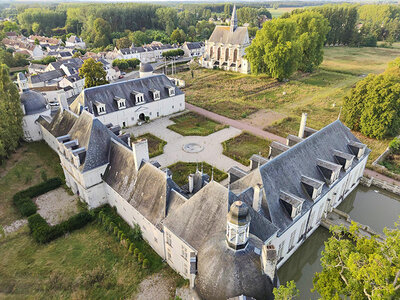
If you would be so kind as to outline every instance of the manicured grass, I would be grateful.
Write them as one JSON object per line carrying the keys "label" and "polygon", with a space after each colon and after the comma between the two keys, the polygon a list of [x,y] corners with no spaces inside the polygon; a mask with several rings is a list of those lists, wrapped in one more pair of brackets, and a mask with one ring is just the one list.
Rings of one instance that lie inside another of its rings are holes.
{"label": "manicured grass", "polygon": [[[138,291],[138,284],[151,273],[151,269],[143,270],[126,248],[116,241],[115,237],[105,232],[99,225],[95,223],[45,245],[36,244],[29,235],[27,230],[8,236],[0,242],[0,253],[2,257],[0,261],[0,297],[12,297],[18,299],[27,298],[42,299],[46,298],[57,299],[124,299],[133,298]],[[161,275],[172,278],[174,283],[179,284],[180,277],[171,270],[164,262],[161,267]]]}
{"label": "manicured grass", "polygon": [[286,117],[282,119],[275,122],[269,126],[265,127],[264,130],[265,130],[280,136],[285,137],[289,134],[297,135],[300,122],[300,118],[298,117]]}
{"label": "manicured grass", "polygon": [[167,167],[172,171],[172,178],[180,187],[188,183],[188,176],[196,171],[197,166],[201,171],[201,165],[203,164],[203,172],[211,177],[212,171],[213,169],[214,179],[215,181],[219,182],[227,178],[228,174],[204,162],[202,163],[186,162],[178,162],[174,164]]}
{"label": "manicured grass", "polygon": [[15,220],[20,218],[20,215],[16,208],[12,203],[12,196],[17,192],[39,183],[43,181],[41,173],[45,172],[48,178],[56,177],[57,176],[64,179],[64,175],[59,160],[58,155],[44,142],[37,142],[35,143],[23,144],[0,168],[0,196],[2,200],[0,202],[0,225],[9,225]]}
{"label": "manicured grass", "polygon": [[258,137],[249,133],[245,132],[222,143],[224,149],[223,154],[241,163],[246,166],[250,164],[250,157],[254,154],[260,154],[266,158],[269,153],[269,146],[271,141],[264,139]]}
{"label": "manicured grass", "polygon": [[142,139],[147,139],[148,144],[149,156],[150,158],[163,154],[163,149],[167,142],[149,133],[147,133],[142,135],[135,138],[132,138],[132,142]]}
{"label": "manicured grass", "polygon": [[176,123],[167,127],[168,128],[184,136],[206,136],[227,127],[227,126],[211,120],[205,117],[200,115],[193,112],[189,112],[169,119]]}

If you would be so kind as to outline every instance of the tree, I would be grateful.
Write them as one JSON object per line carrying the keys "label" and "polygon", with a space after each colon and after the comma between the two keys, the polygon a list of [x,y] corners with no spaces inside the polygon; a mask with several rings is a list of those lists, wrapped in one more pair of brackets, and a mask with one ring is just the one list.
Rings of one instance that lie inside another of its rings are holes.
{"label": "tree", "polygon": [[92,58],[86,59],[82,66],[79,70],[79,74],[81,78],[85,78],[85,88],[88,88],[101,85],[108,84],[108,82],[106,79],[107,73],[103,68],[103,66],[101,62],[97,62]]}
{"label": "tree", "polygon": [[110,44],[111,40],[111,27],[109,23],[103,19],[102,18],[98,18],[94,21],[93,26],[93,46],[96,47],[105,47]]}
{"label": "tree", "polygon": [[171,57],[182,56],[184,55],[184,51],[181,49],[174,49],[176,50],[171,50],[163,52],[162,55],[162,56],[167,58]]}
{"label": "tree", "polygon": [[311,72],[314,68],[322,63],[323,59],[323,47],[326,39],[326,35],[330,29],[328,20],[320,14],[316,12],[307,11],[300,14],[293,15],[291,18],[296,22],[296,34],[298,38],[301,54],[301,58],[299,64],[299,70],[306,72]]}
{"label": "tree", "polygon": [[116,42],[116,46],[118,49],[122,49],[131,47],[132,42],[126,37],[125,37],[118,39]]}
{"label": "tree", "polygon": [[40,41],[36,38],[34,41],[35,46],[36,45],[40,45]]}
{"label": "tree", "polygon": [[224,14],[225,18],[228,18],[231,14],[231,5],[227,3],[227,4],[224,5]]}
{"label": "tree", "polygon": [[32,25],[32,31],[36,34],[38,34],[40,30],[40,24],[36,22],[35,21]]}
{"label": "tree", "polygon": [[200,67],[197,61],[193,60],[189,63],[189,67],[191,72],[191,77],[194,78],[194,74],[195,70],[196,70]]}
{"label": "tree", "polygon": [[273,293],[275,297],[275,300],[290,300],[294,299],[299,295],[299,291],[296,287],[296,285],[294,281],[290,281],[285,284],[278,287],[280,288],[275,288],[273,289]]}
{"label": "tree", "polygon": [[150,40],[146,33],[141,31],[137,31],[133,32],[130,32],[128,36],[129,38],[136,47],[141,46],[150,42]]}
{"label": "tree", "polygon": [[19,27],[17,23],[16,22],[8,21],[4,21],[2,24],[3,29],[1,29],[5,32],[14,32],[19,31]]}
{"label": "tree", "polygon": [[321,295],[322,299],[340,299],[344,298],[357,299],[399,299],[400,295],[400,231],[399,224],[395,222],[395,229],[392,230],[384,229],[385,238],[382,242],[374,236],[370,238],[365,236],[360,236],[358,225],[353,222],[349,229],[342,226],[335,226],[330,229],[332,235],[325,244],[325,248],[322,254],[321,262],[322,266],[322,272],[316,273],[313,281],[314,285],[313,291],[317,291]]}
{"label": "tree", "polygon": [[246,50],[246,57],[250,63],[252,72],[256,74],[265,73],[281,81],[285,78],[287,78],[295,71],[296,71],[299,64],[299,59],[301,52],[298,41],[296,39],[296,22],[290,19],[274,19],[265,23],[262,29],[258,31],[250,46]]}
{"label": "tree", "polygon": [[182,29],[176,28],[172,33],[170,38],[172,43],[181,43],[185,42],[186,38],[186,35]]}
{"label": "tree", "polygon": [[17,87],[11,80],[9,76],[9,69],[5,64],[1,64],[0,67],[0,159],[2,160],[7,157],[10,153],[16,149],[23,135],[22,124],[23,113],[20,104],[20,99]]}
{"label": "tree", "polygon": [[159,27],[165,30],[167,34],[167,35],[171,35],[173,30],[178,24],[178,19],[177,12],[174,8],[168,7],[157,8],[156,12],[157,20],[158,18]]}

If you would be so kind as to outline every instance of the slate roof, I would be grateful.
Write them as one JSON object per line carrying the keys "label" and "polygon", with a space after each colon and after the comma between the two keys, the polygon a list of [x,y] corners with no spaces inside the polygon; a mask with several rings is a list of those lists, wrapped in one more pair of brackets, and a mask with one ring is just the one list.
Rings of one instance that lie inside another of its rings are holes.
{"label": "slate roof", "polygon": [[64,52],[59,52],[58,56],[59,55],[62,57],[72,57],[72,53],[68,51],[62,51]]}
{"label": "slate roof", "polygon": [[80,43],[81,41],[81,39],[74,35],[70,36],[66,41],[66,42],[75,43]]}
{"label": "slate roof", "polygon": [[[160,91],[160,100],[155,101],[161,101],[169,97],[167,86],[175,86],[172,81],[167,78],[164,74],[160,74],[143,78],[139,78],[90,88],[83,90],[76,100],[72,103],[70,108],[76,113],[79,114],[83,107],[87,107],[88,111],[98,117],[97,111],[94,107],[94,103],[97,102],[104,103],[106,108],[106,113],[118,111],[117,105],[115,102],[114,97],[118,97],[126,99],[126,107],[128,108],[141,105],[142,104],[136,105],[134,95],[132,95],[132,91],[143,93],[145,103],[153,102],[151,90],[154,89]],[[184,93],[177,87],[175,87],[175,95],[179,95]]]}
{"label": "slate roof", "polygon": [[[321,181],[325,181],[323,176],[317,166],[317,160],[321,159],[329,162],[336,163],[334,155],[334,150],[338,150],[346,153],[351,153],[348,145],[351,141],[360,142],[343,123],[337,120],[309,137],[298,143],[286,151],[232,184],[231,188],[237,191],[259,184],[263,185],[266,196],[266,200],[263,204],[263,214],[266,215],[265,207],[267,207],[273,224],[283,231],[292,224],[292,220],[281,204],[279,199],[281,191],[292,194],[305,200],[302,206],[302,214],[309,210],[314,203],[308,196],[302,187],[301,180],[303,175]],[[364,157],[370,153],[368,149],[360,160],[354,159],[350,169],[356,166]],[[324,183],[321,195],[321,197],[331,189]],[[345,176],[346,172],[341,168],[339,180]]]}
{"label": "slate roof", "polygon": [[184,197],[179,194],[180,189],[164,172],[148,162],[142,164],[137,172],[132,150],[112,142],[110,150],[110,162],[103,176],[104,181],[122,197],[126,200],[148,220],[153,224],[161,229],[160,224],[167,214],[178,207],[186,201]]}
{"label": "slate roof", "polygon": [[83,62],[83,60],[79,58],[71,58],[69,59],[59,60],[55,62],[50,63],[49,65],[50,65],[55,69],[57,70],[58,69],[62,66],[61,65],[68,63],[70,67],[72,67],[76,69],[78,69],[82,66]]}
{"label": "slate roof", "polygon": [[189,50],[198,49],[202,47],[204,47],[204,43],[202,42],[186,42],[186,45]]}
{"label": "slate roof", "polygon": [[208,41],[210,42],[217,43],[228,44],[237,45],[241,45],[245,44],[248,39],[248,32],[247,27],[237,27],[234,32],[230,32],[230,26],[216,26],[213,32]]}
{"label": "slate roof", "polygon": [[24,106],[26,116],[27,115],[31,115],[40,113],[45,111],[48,109],[46,100],[42,94],[32,90],[27,89],[23,91],[20,95],[20,100],[23,106]]}
{"label": "slate roof", "polygon": [[57,70],[54,70],[46,72],[31,76],[30,79],[30,80],[33,84],[36,83],[45,82],[59,78],[63,77],[65,75],[64,71],[60,69],[55,69]]}
{"label": "slate roof", "polygon": [[47,120],[39,120],[39,121],[43,126],[45,128],[55,137],[63,136],[67,134],[71,129],[74,124],[78,118],[78,116],[68,110],[64,110],[58,109],[56,114],[51,121],[52,122],[47,122]]}

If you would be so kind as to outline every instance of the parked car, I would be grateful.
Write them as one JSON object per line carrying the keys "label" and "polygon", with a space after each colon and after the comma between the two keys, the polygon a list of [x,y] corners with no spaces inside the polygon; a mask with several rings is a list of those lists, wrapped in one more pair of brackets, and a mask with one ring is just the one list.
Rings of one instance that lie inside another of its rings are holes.
{"label": "parked car", "polygon": [[117,78],[121,79],[124,78],[124,77],[125,76],[121,75]]}

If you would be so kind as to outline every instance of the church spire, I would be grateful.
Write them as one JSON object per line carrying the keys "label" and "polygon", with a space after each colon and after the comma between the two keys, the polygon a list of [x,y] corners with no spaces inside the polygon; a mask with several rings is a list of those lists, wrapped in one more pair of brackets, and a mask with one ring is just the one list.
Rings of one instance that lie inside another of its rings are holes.
{"label": "church spire", "polygon": [[235,4],[233,8],[232,15],[230,25],[230,31],[233,32],[236,30],[238,23],[236,11],[236,8]]}

